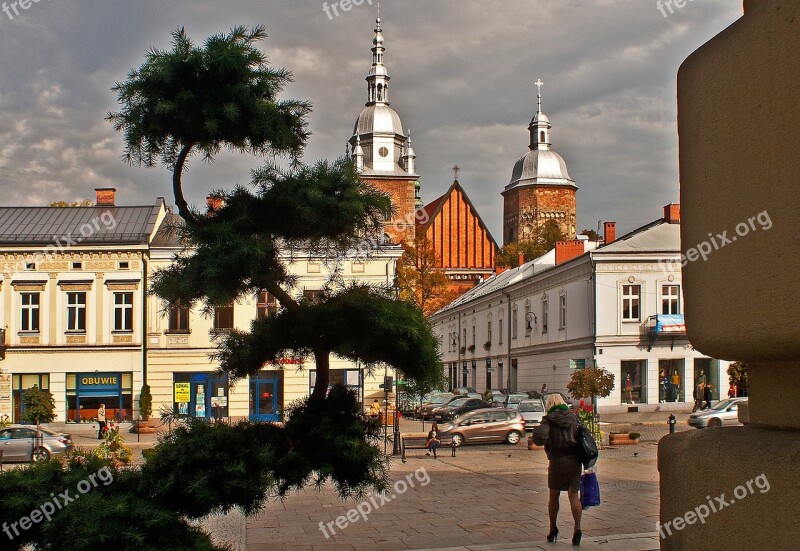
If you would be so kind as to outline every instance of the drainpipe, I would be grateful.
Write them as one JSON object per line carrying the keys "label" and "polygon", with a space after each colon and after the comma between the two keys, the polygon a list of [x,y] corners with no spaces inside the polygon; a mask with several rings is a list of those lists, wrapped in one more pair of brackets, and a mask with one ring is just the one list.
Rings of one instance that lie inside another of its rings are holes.
{"label": "drainpipe", "polygon": [[511,295],[504,290],[501,292],[507,299],[507,341],[508,354],[507,357],[507,384],[506,388],[511,392],[511,380],[512,364],[511,341],[512,329],[511,324],[512,320],[511,303]]}
{"label": "drainpipe", "polygon": [[[456,374],[457,374],[456,381],[463,380],[462,368],[461,361],[462,363],[461,350],[461,313],[459,310],[458,315],[458,322],[457,337],[456,341],[457,345],[457,350],[458,358]],[[461,386],[460,384],[454,387],[457,388]]]}
{"label": "drainpipe", "polygon": [[147,324],[148,310],[147,306],[148,288],[148,259],[146,253],[142,253],[143,273],[142,300],[142,367],[143,385],[147,384],[147,370],[148,366],[147,361],[147,351],[148,339]]}

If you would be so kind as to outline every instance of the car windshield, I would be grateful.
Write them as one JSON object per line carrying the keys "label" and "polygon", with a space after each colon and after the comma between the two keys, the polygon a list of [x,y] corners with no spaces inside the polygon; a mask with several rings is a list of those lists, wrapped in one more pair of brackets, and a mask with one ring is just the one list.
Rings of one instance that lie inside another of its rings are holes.
{"label": "car windshield", "polygon": [[732,405],[733,405],[739,402],[736,400],[727,399],[714,404],[711,408],[712,410],[721,411],[726,409]]}
{"label": "car windshield", "polygon": [[535,402],[528,402],[524,401],[520,402],[519,409],[520,412],[543,412],[544,409],[541,403]]}
{"label": "car windshield", "polygon": [[512,395],[507,398],[508,403],[518,403],[526,399],[528,397],[526,396],[520,395],[518,396]]}
{"label": "car windshield", "polygon": [[468,398],[462,398],[453,401],[448,404],[450,406],[454,407],[458,407],[462,406],[466,404],[468,400]]}
{"label": "car windshield", "polygon": [[431,403],[438,404],[442,404],[446,403],[452,399],[452,395],[439,395],[441,396],[436,396],[431,399]]}

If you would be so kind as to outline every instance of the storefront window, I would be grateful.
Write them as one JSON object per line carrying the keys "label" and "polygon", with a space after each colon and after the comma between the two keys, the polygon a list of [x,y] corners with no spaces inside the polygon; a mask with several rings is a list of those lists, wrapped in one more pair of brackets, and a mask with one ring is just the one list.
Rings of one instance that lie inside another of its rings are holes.
{"label": "storefront window", "polygon": [[[706,385],[711,385],[711,399],[715,401],[721,399],[721,393],[719,377],[719,364],[718,360],[714,360],[707,358],[696,358],[694,361],[694,367],[695,383],[694,387],[698,392],[701,384]],[[727,386],[724,395],[727,398]],[[702,394],[696,399],[703,399]]]}
{"label": "storefront window", "polygon": [[252,421],[281,421],[282,419],[283,372],[278,370],[274,371],[263,371],[256,377],[250,379],[249,386],[249,414]]}
{"label": "storefront window", "polygon": [[[338,370],[329,370],[329,383],[328,390],[335,385],[343,385],[353,390],[358,393],[360,386],[360,371],[356,369],[354,370]],[[316,370],[309,370],[309,395],[313,392],[316,381]]]}
{"label": "storefront window", "polygon": [[646,403],[647,394],[646,391],[646,372],[647,360],[625,360],[621,362],[621,387],[622,391],[621,402],[630,404],[639,403]]}
{"label": "storefront window", "polygon": [[173,411],[180,417],[189,417],[201,419],[208,419],[212,418],[221,419],[229,416],[229,394],[227,374],[211,373],[175,373],[173,381]]}
{"label": "storefront window", "polygon": [[66,373],[66,380],[67,422],[80,423],[88,423],[95,422],[100,404],[104,404],[106,408],[106,416],[108,420],[115,420],[119,422],[131,421],[133,417],[132,373],[106,373],[95,372],[91,373]]}
{"label": "storefront window", "polygon": [[13,421],[17,423],[21,422],[21,417],[24,410],[24,405],[23,400],[25,391],[35,386],[43,390],[49,390],[49,374],[15,374],[12,379]]}
{"label": "storefront window", "polygon": [[675,359],[669,360],[661,359],[659,362],[659,396],[660,402],[686,402],[685,370],[685,363],[683,359]]}

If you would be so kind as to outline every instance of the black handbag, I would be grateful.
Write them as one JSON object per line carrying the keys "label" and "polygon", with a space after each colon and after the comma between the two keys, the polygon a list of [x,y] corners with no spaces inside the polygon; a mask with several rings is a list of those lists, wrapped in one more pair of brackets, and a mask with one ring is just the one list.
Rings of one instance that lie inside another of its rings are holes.
{"label": "black handbag", "polygon": [[599,451],[593,435],[583,424],[578,418],[577,441],[580,459],[584,469],[589,469],[595,465],[599,455]]}

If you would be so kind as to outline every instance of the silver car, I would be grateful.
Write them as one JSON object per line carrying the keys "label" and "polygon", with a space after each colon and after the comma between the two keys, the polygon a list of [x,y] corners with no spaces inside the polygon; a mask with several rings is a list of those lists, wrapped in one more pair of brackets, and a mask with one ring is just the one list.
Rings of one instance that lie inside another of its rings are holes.
{"label": "silver car", "polygon": [[52,431],[43,427],[40,428],[39,440],[36,437],[36,431],[35,427],[20,425],[12,425],[0,430],[0,451],[2,451],[2,462],[8,462],[25,461],[25,462],[46,460],[55,455],[65,453],[72,449],[73,445],[71,435]]}
{"label": "silver car", "polygon": [[541,399],[529,399],[519,402],[517,409],[524,419],[525,429],[527,431],[531,431],[540,424],[542,419],[546,415],[544,405]]}
{"label": "silver car", "polygon": [[689,425],[697,428],[716,427],[727,425],[738,425],[738,405],[743,402],[748,402],[746,397],[730,398],[718,402],[708,409],[702,410],[692,414],[687,421]]}

